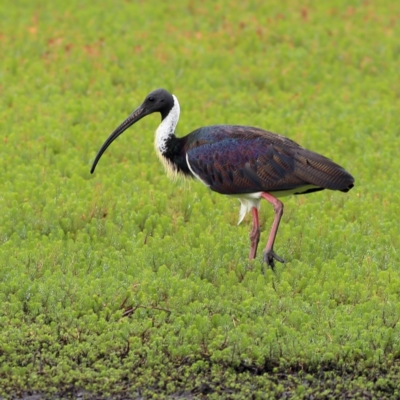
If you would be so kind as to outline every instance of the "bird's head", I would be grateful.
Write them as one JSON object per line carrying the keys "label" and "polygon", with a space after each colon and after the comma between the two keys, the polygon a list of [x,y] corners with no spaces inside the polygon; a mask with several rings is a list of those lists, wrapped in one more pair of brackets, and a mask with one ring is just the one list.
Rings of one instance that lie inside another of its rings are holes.
{"label": "bird's head", "polygon": [[160,112],[162,119],[166,117],[174,105],[174,98],[166,89],[156,89],[147,95],[143,103],[130,114],[111,134],[104,143],[97,154],[91,169],[91,173],[95,171],[96,166],[102,155],[112,142],[127,129],[135,123],[144,117],[155,112]]}

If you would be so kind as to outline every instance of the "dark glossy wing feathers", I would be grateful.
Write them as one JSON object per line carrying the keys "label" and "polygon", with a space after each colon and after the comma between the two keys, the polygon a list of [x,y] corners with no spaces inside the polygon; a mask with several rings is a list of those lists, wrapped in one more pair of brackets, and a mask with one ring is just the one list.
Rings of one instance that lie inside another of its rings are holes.
{"label": "dark glossy wing feathers", "polygon": [[198,129],[186,137],[185,149],[190,169],[205,183],[214,191],[224,194],[241,194],[262,191],[272,192],[289,191],[311,185],[321,189],[327,189],[347,191],[353,186],[354,178],[341,167],[325,157],[305,149],[286,137],[256,128],[239,126],[217,125]]}

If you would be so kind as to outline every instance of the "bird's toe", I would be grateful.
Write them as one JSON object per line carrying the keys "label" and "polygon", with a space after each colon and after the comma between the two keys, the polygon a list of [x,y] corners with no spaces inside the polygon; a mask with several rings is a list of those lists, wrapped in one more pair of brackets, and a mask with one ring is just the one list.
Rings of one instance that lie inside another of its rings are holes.
{"label": "bird's toe", "polygon": [[275,260],[282,263],[285,263],[285,260],[279,256],[271,249],[272,250],[268,250],[264,251],[263,258],[264,262],[269,266],[270,266],[273,271],[275,267]]}

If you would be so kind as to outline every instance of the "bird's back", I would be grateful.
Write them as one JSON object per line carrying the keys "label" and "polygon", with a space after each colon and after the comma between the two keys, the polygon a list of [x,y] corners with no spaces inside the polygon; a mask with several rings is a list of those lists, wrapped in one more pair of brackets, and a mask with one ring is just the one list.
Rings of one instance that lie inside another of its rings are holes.
{"label": "bird's back", "polygon": [[302,188],[308,188],[306,192],[325,189],[338,190],[346,192],[354,186],[354,178],[340,166],[329,159],[317,153],[305,149],[290,139],[280,135],[257,128],[244,126],[228,125],[215,125],[197,129],[182,139],[185,143],[184,148],[189,166],[191,171],[214,191],[224,194],[242,194],[262,191],[271,192],[287,192],[295,193]]}

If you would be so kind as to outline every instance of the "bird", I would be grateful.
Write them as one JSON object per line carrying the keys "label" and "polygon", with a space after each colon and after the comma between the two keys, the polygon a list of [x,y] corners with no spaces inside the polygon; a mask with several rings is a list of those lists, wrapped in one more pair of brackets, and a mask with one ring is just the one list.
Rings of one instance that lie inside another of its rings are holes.
{"label": "bird", "polygon": [[158,112],[161,116],[161,122],[156,131],[154,144],[156,152],[169,176],[181,176],[193,178],[201,182],[211,190],[224,195],[236,198],[240,201],[239,225],[247,213],[251,212],[253,221],[250,236],[250,245],[249,260],[255,260],[260,237],[259,207],[263,198],[273,206],[275,214],[268,240],[263,255],[263,262],[274,270],[275,261],[285,263],[284,259],[275,253],[274,246],[277,233],[284,207],[279,198],[290,195],[308,194],[326,189],[347,192],[354,186],[354,177],[342,167],[322,155],[306,149],[287,137],[255,127],[236,125],[216,125],[201,127],[182,137],[176,137],[175,131],[180,115],[180,107],[177,97],[161,87],[149,93],[144,100],[107,138],[95,157],[91,169],[93,174],[102,155],[114,140],[135,123],[147,115]]}

